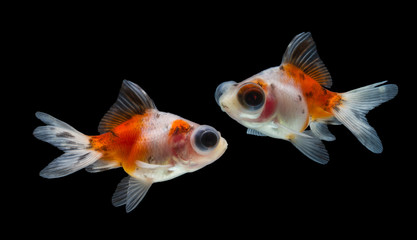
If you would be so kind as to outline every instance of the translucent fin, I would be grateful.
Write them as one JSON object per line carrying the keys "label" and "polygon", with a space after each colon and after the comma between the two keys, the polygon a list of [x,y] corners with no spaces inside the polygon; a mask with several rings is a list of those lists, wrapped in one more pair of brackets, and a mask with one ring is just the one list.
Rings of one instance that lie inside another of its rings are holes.
{"label": "translucent fin", "polygon": [[306,156],[312,160],[321,164],[327,164],[329,160],[329,156],[327,150],[322,142],[319,138],[315,137],[311,131],[305,131],[302,133],[292,130],[278,123],[274,122],[277,127],[286,132],[287,136],[287,140],[291,142],[294,146]]}
{"label": "translucent fin", "polygon": [[332,84],[332,80],[330,74],[322,61],[319,56],[313,39],[310,32],[302,33],[295,36],[288,46],[282,60],[282,65],[287,64],[291,64],[302,70],[306,74],[315,80],[321,85],[329,88]]}
{"label": "translucent fin", "polygon": [[62,121],[57,119],[50,115],[42,112],[36,112],[35,115],[38,119],[45,123],[45,124],[58,127],[67,130],[71,130],[69,131],[75,132],[79,134],[80,134],[84,135],[78,131],[74,128],[68,124]]}
{"label": "translucent fin", "polygon": [[134,83],[127,80],[124,80],[116,102],[112,106],[108,112],[104,116],[101,120],[99,125],[98,130],[101,134],[107,132],[111,130],[115,127],[128,120],[133,116],[139,114],[143,114],[146,109],[156,109],[155,105],[151,98],[148,96],[144,90]]}
{"label": "translucent fin", "polygon": [[321,140],[313,135],[311,131],[307,130],[302,134],[298,134],[293,137],[295,138],[290,139],[290,142],[300,151],[312,160],[321,164],[327,164],[329,160],[329,156],[327,151],[324,145]]}
{"label": "translucent fin", "polygon": [[339,123],[341,122],[334,117],[332,117],[329,119],[321,120],[324,121],[325,124],[330,125],[340,125],[343,123]]}
{"label": "translucent fin", "polygon": [[247,130],[247,134],[249,135],[262,136],[266,136],[266,135],[256,130],[248,128]]}
{"label": "translucent fin", "polygon": [[61,177],[66,176],[86,167],[98,160],[102,154],[95,151],[89,150],[72,150],[74,151],[69,151],[60,156],[50,163],[40,172],[40,176],[47,178],[57,178]]}
{"label": "translucent fin", "polygon": [[128,177],[123,178],[121,182],[118,185],[114,194],[113,193],[112,202],[115,207],[120,207],[118,206],[126,205],[126,212],[129,212],[136,208],[137,206],[144,197],[151,186],[152,182],[145,181],[134,178],[130,176],[126,176]]}
{"label": "translucent fin", "polygon": [[140,168],[147,169],[152,169],[169,168],[174,166],[171,164],[162,165],[156,164],[152,164],[141,161],[136,161],[136,165]]}
{"label": "translucent fin", "polygon": [[383,103],[393,98],[397,95],[398,91],[397,85],[393,84],[381,85],[388,81],[384,81],[353,90],[342,94],[342,99],[341,103],[333,108],[333,113],[336,118],[351,131],[364,146],[374,153],[380,153],[384,150],[382,144],[374,128],[369,125],[365,116],[369,111]]}
{"label": "translucent fin", "polygon": [[94,163],[88,166],[86,169],[87,172],[94,173],[105,171],[121,167],[120,163],[119,163],[115,161],[99,160]]}
{"label": "translucent fin", "polygon": [[69,125],[45,113],[37,112],[36,115],[39,119],[49,125],[37,127],[33,132],[34,136],[40,140],[47,142],[65,152],[65,153],[50,163],[40,172],[40,176],[47,178],[56,178],[68,175],[88,166],[96,161],[101,157],[101,153],[95,151],[90,149],[89,137],[79,132]]}
{"label": "translucent fin", "polygon": [[327,141],[333,141],[336,139],[334,135],[328,130],[327,124],[321,122],[313,121],[311,121],[309,126],[313,134],[319,138],[319,139]]}

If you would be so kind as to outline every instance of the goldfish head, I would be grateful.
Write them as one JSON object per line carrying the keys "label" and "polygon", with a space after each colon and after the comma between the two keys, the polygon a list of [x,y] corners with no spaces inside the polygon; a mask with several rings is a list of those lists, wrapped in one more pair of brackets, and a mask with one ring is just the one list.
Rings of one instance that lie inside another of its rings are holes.
{"label": "goldfish head", "polygon": [[239,83],[232,81],[224,82],[217,87],[215,94],[216,101],[223,111],[227,113],[229,116],[248,128],[256,128],[273,117],[276,104],[274,96],[270,90],[270,86],[263,79],[254,77]]}
{"label": "goldfish head", "polygon": [[[226,141],[217,130],[210,126],[206,125],[198,125],[198,124],[183,120],[178,120],[173,123],[173,127],[170,129],[180,129],[175,131],[171,134],[172,150],[174,156],[174,160],[189,172],[192,172],[202,168],[221,157],[227,148],[227,143]],[[179,127],[174,125],[181,125]]]}

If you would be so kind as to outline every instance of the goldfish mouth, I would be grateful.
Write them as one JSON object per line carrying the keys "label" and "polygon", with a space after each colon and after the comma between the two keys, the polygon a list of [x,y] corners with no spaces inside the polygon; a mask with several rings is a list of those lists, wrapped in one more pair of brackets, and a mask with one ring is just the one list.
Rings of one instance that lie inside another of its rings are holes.
{"label": "goldfish mouth", "polygon": [[222,103],[221,105],[220,99],[224,92],[226,92],[230,87],[231,86],[236,84],[236,82],[234,81],[227,81],[222,83],[216,88],[215,95],[215,99],[218,105],[223,108],[224,107],[225,107]]}
{"label": "goldfish mouth", "polygon": [[228,109],[228,106],[227,106],[222,103],[221,102],[221,107],[224,112],[224,109]]}
{"label": "goldfish mouth", "polygon": [[213,162],[218,159],[224,154],[227,149],[228,145],[227,141],[223,138],[221,138],[219,144],[218,148],[219,148],[220,151],[218,152],[218,156],[216,156],[216,158]]}

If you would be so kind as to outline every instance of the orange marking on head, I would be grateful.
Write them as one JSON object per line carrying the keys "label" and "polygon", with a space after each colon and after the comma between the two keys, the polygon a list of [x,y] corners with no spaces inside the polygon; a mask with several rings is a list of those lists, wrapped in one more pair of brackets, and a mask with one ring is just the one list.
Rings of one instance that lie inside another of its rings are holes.
{"label": "orange marking on head", "polygon": [[264,80],[260,78],[257,78],[251,81],[252,82],[259,85],[260,86],[261,86],[264,91],[267,91],[267,87],[268,85]]}
{"label": "orange marking on head", "polygon": [[181,119],[177,119],[179,120],[176,120],[172,123],[171,128],[169,132],[169,136],[175,135],[179,133],[188,133],[186,132],[190,131],[191,127],[187,122]]}

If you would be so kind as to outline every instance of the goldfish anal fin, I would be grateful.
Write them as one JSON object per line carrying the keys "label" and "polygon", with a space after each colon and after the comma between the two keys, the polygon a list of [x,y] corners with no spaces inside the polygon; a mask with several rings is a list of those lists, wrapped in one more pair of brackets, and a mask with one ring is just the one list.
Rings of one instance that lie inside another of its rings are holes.
{"label": "goldfish anal fin", "polygon": [[94,163],[86,167],[86,171],[91,173],[95,173],[113,169],[121,167],[120,163],[119,163],[115,161],[101,160],[99,160]]}
{"label": "goldfish anal fin", "polygon": [[336,139],[335,137],[329,130],[326,123],[322,122],[315,121],[311,121],[309,127],[310,125],[311,132],[317,137],[322,140],[329,141],[333,141]]}
{"label": "goldfish anal fin", "polygon": [[127,80],[124,80],[118,97],[116,102],[112,106],[109,111],[105,114],[101,121],[99,125],[98,130],[101,134],[107,132],[111,130],[115,127],[128,120],[135,115],[140,115],[144,113],[148,109],[156,109],[155,105],[151,98],[147,95],[145,91],[136,84]]}
{"label": "goldfish anal fin", "polygon": [[295,36],[288,46],[282,60],[282,65],[291,64],[300,69],[306,74],[318,82],[322,86],[330,88],[332,84],[332,80],[330,74],[322,61],[319,56],[313,39],[310,32],[302,33]]}
{"label": "goldfish anal fin", "polygon": [[329,160],[329,156],[327,151],[324,145],[319,138],[318,138],[309,130],[302,132],[295,131],[277,122],[272,122],[273,128],[278,129],[287,136],[284,138],[289,141],[301,152],[312,160],[321,164],[327,164]]}

